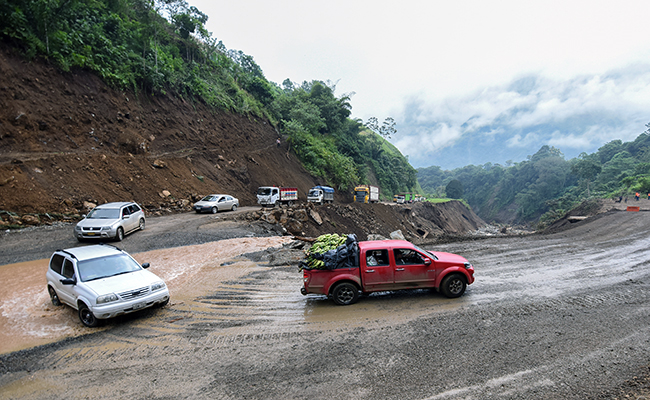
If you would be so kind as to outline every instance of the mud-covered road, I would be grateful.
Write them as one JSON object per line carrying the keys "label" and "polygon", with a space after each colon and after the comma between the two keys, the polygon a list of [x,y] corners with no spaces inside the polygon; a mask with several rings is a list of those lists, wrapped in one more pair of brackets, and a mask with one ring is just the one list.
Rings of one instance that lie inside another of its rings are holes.
{"label": "mud-covered road", "polygon": [[[4,329],[21,330],[21,324],[37,331],[40,320],[50,325],[64,320],[62,332],[51,332],[66,339],[0,355],[0,399],[67,399],[323,399],[342,398],[375,399],[585,399],[637,398],[650,393],[644,380],[650,364],[650,212],[617,212],[576,223],[572,229],[551,235],[483,239],[422,247],[462,254],[476,266],[476,281],[459,300],[424,291],[374,294],[349,307],[336,306],[322,297],[300,296],[301,277],[295,265],[279,264],[265,252],[243,255],[270,246],[287,249],[289,237],[245,237],[258,235],[250,227],[192,216],[200,224],[179,225],[175,237],[189,245],[168,250],[135,246],[136,238],[156,230],[154,219],[145,231],[127,237],[122,246],[142,261],[151,261],[151,270],[168,280],[173,301],[164,308],[109,322],[103,329],[82,328],[73,311],[48,306],[44,288],[22,302],[36,301],[36,306],[20,306],[6,286],[0,296]],[[36,272],[20,280],[20,266],[0,266],[3,280],[17,276],[10,285],[17,294],[34,279],[41,279]],[[242,230],[232,239],[194,243],[184,228],[201,237],[224,235],[231,229]],[[5,235],[0,238],[0,255],[3,261],[16,251],[4,249],[15,244],[17,236]],[[21,235],[21,247],[35,249],[39,246]],[[11,312],[21,312],[29,318],[12,316]]]}

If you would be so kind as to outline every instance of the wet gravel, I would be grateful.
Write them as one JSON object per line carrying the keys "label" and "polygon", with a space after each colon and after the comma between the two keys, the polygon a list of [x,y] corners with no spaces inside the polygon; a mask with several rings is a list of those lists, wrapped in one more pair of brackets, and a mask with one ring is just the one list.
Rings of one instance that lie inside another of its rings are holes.
{"label": "wet gravel", "polygon": [[[179,304],[120,320],[108,329],[56,343],[0,356],[0,391],[6,398],[41,399],[64,396],[71,398],[326,399],[348,397],[363,399],[607,399],[647,397],[647,384],[637,384],[650,363],[650,256],[648,233],[650,214],[617,212],[577,223],[571,229],[550,235],[482,239],[426,246],[430,249],[458,253],[469,259],[476,268],[476,281],[460,299],[448,299],[425,290],[373,294],[348,307],[336,306],[321,296],[299,296],[301,277],[294,265],[265,264],[268,255],[255,253],[261,268],[239,280],[219,283],[192,304]],[[202,224],[206,236],[218,235]]]}

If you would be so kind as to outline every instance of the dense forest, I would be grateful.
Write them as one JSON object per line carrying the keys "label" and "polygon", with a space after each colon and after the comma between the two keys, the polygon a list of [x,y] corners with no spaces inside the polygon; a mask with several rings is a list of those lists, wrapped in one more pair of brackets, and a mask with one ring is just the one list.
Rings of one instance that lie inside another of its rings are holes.
{"label": "dense forest", "polygon": [[650,193],[650,123],[648,129],[631,142],[614,140],[602,146],[593,154],[583,153],[575,159],[566,160],[560,150],[554,147],[544,146],[527,160],[507,166],[489,163],[479,166],[470,165],[447,172],[436,166],[418,169],[418,181],[424,190],[434,196],[450,196],[465,199],[482,218],[492,221],[529,223],[538,222],[542,226],[560,217],[584,200],[595,197],[606,198],[632,197],[638,192],[644,197]]}
{"label": "dense forest", "polygon": [[218,109],[268,120],[288,142],[307,170],[324,184],[332,185],[341,190],[363,183],[378,184],[387,198],[398,192],[418,190],[416,171],[395,147],[385,140],[395,129],[391,117],[380,126],[375,117],[366,122],[351,119],[350,94],[336,95],[334,83],[318,81],[295,83],[288,79],[280,85],[266,79],[262,69],[251,56],[235,50],[229,50],[204,27],[209,17],[183,0],[4,0],[0,2],[0,39],[4,44],[16,49],[29,59],[39,58],[63,70],[84,69],[92,71],[117,90],[131,91],[146,96],[174,95],[191,102],[200,102]]}

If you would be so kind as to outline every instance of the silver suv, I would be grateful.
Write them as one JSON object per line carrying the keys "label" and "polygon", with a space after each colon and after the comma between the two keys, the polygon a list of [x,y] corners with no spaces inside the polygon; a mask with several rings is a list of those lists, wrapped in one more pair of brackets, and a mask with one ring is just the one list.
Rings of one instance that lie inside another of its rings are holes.
{"label": "silver suv", "polygon": [[77,310],[79,318],[83,324],[89,327],[99,326],[100,321],[154,306],[164,306],[169,302],[170,296],[165,282],[147,269],[150,263],[140,264],[127,253],[111,245],[100,244],[55,251],[51,257],[48,270],[46,274],[47,288],[53,305],[58,306],[65,304]]}
{"label": "silver suv", "polygon": [[96,207],[82,220],[75,227],[74,234],[78,241],[82,242],[85,239],[114,239],[121,242],[125,235],[136,230],[143,230],[145,227],[145,215],[141,207],[137,204],[133,202],[115,202],[104,204]]}

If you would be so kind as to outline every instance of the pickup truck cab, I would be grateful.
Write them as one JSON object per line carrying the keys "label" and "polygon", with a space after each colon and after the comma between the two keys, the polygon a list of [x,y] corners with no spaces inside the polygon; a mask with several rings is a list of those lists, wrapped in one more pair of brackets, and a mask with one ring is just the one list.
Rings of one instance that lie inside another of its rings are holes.
{"label": "pickup truck cab", "polygon": [[325,295],[331,298],[336,304],[343,305],[353,304],[358,300],[360,293],[407,289],[434,288],[447,297],[454,298],[462,295],[468,285],[474,282],[474,268],[464,257],[449,253],[424,251],[406,240],[383,240],[379,241],[366,241],[358,242],[358,259],[355,263],[356,267],[340,268],[330,270],[312,269],[303,269],[303,279],[304,287],[300,290],[304,296],[310,293]]}

